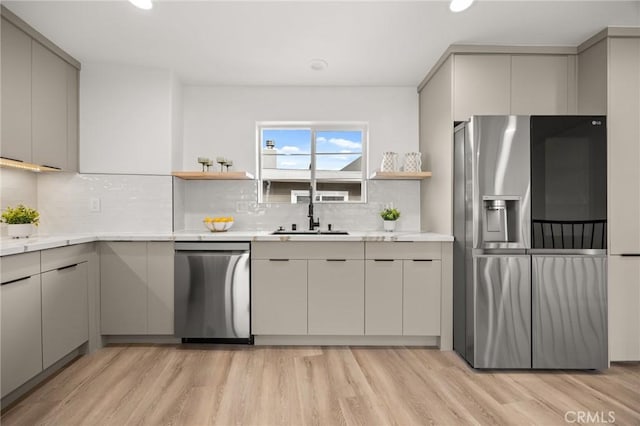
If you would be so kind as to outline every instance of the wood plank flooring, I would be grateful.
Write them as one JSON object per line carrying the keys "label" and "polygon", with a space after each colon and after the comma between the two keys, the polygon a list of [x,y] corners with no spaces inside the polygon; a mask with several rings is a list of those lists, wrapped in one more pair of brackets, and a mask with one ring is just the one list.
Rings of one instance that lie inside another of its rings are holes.
{"label": "wood plank flooring", "polygon": [[122,345],[107,347],[93,354],[79,358],[22,400],[5,411],[0,420],[2,425],[243,425],[389,425],[462,424],[503,425],[514,424],[566,425],[565,413],[571,421],[582,411],[607,422],[611,411],[617,425],[640,425],[640,363],[615,364],[605,372],[478,372],[471,369],[454,353],[422,348],[300,347],[190,346]]}

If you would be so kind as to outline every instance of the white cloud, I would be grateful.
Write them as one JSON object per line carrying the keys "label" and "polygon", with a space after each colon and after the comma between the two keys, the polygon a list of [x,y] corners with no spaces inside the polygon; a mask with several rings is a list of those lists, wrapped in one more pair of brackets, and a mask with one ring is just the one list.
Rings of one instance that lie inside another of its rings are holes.
{"label": "white cloud", "polygon": [[359,142],[355,142],[347,139],[339,138],[332,138],[328,140],[328,142],[341,148],[344,148],[352,150],[361,150],[362,146],[363,145]]}
{"label": "white cloud", "polygon": [[327,142],[327,139],[326,138],[321,136],[322,137],[318,137],[317,136],[316,141],[322,143]]}
{"label": "white cloud", "polygon": [[300,148],[295,146],[282,146],[284,147],[280,148],[277,149],[278,153],[288,154],[289,153],[298,153],[300,152]]}

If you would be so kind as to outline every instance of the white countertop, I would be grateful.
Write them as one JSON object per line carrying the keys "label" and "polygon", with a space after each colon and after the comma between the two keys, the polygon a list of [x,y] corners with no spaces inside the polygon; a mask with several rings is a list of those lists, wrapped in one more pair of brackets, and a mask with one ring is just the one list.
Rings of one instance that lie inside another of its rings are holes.
{"label": "white countertop", "polygon": [[238,231],[216,232],[182,231],[173,233],[114,233],[76,234],[41,236],[37,235],[29,238],[17,239],[3,238],[0,242],[0,256],[4,256],[97,241],[277,241],[390,241],[443,242],[452,242],[454,238],[450,235],[422,232],[385,232],[381,231],[363,232],[355,231],[345,235],[272,235],[270,231]]}

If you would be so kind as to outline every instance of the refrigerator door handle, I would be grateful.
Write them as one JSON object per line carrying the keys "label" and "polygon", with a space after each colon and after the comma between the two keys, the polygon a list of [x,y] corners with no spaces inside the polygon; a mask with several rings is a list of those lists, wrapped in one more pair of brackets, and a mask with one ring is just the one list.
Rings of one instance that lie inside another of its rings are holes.
{"label": "refrigerator door handle", "polygon": [[528,254],[535,255],[552,255],[556,256],[561,255],[574,255],[597,256],[607,256],[607,249],[530,249],[527,250]]}

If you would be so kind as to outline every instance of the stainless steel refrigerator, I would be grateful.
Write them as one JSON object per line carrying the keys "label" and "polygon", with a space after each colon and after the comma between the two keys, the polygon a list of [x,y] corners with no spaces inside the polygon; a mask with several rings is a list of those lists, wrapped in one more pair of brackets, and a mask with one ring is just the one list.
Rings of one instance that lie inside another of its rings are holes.
{"label": "stainless steel refrigerator", "polygon": [[454,349],[475,368],[506,369],[603,369],[608,367],[606,277],[606,124],[604,117],[568,116],[475,116],[455,128],[454,149]]}

